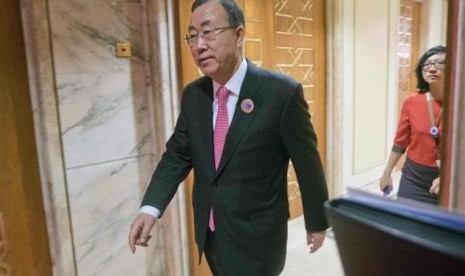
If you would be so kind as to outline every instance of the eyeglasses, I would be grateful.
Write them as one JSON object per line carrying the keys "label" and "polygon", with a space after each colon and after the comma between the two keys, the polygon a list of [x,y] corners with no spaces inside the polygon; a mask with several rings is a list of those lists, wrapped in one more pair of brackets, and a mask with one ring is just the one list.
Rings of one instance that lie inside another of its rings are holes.
{"label": "eyeglasses", "polygon": [[211,41],[215,39],[217,35],[228,29],[232,29],[236,27],[232,26],[224,26],[226,27],[221,27],[217,28],[204,30],[198,33],[193,34],[189,35],[185,35],[184,38],[185,42],[191,47],[196,45],[198,41],[199,37],[200,37],[205,41]]}
{"label": "eyeglasses", "polygon": [[445,68],[446,62],[445,60],[436,60],[434,61],[425,61],[422,65],[422,70],[424,71],[428,71],[431,67],[433,64],[437,70],[443,70]]}

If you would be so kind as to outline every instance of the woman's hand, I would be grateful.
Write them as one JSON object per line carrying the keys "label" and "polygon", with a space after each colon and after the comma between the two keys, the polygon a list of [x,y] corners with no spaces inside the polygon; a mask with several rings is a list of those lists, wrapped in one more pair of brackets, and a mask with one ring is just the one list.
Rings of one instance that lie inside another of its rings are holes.
{"label": "woman's hand", "polygon": [[433,180],[432,185],[429,190],[430,193],[438,195],[440,190],[440,177],[437,177],[437,178]]}
{"label": "woman's hand", "polygon": [[[383,174],[379,181],[379,183],[380,191],[381,191],[388,194],[392,189],[392,179],[390,175],[387,175]],[[389,192],[385,192],[388,191],[390,191]]]}

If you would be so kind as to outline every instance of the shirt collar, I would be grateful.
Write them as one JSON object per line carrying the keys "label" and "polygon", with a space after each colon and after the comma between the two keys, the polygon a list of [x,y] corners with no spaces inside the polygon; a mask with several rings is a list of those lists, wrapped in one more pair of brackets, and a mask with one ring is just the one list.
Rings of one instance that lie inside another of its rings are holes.
{"label": "shirt collar", "polygon": [[[236,96],[239,96],[240,90],[246,74],[247,70],[247,63],[246,59],[243,59],[239,67],[233,75],[226,83],[224,86],[233,94]],[[214,81],[213,82],[213,90],[216,98],[216,94],[218,90],[221,86],[222,85]]]}

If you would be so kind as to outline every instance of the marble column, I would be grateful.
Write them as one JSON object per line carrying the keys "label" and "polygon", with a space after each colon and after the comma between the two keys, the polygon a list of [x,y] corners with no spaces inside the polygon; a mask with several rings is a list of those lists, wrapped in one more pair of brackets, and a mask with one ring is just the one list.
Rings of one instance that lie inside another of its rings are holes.
{"label": "marble column", "polygon": [[[172,52],[173,42],[169,39],[160,42],[161,33],[172,32],[174,24],[166,14],[173,13],[171,1],[161,0],[150,1],[62,0],[23,0],[23,24],[25,29],[31,85],[45,203],[55,275],[181,275],[186,272],[185,235],[185,221],[183,217],[183,194],[177,195],[166,214],[156,225],[152,232],[153,237],[149,248],[138,248],[136,254],[131,254],[127,244],[127,237],[130,224],[135,217],[143,194],[177,115],[177,93],[175,66],[169,66],[174,60]],[[115,45],[119,42],[130,42],[133,55],[129,58],[115,57]],[[176,255],[181,259],[176,262],[166,259]],[[153,7],[163,7],[162,11]]]}

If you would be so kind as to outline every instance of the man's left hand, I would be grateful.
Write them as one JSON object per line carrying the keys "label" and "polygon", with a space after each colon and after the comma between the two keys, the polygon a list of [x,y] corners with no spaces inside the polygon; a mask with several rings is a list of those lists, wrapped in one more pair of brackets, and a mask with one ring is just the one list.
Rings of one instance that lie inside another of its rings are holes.
{"label": "man's left hand", "polygon": [[326,229],[325,231],[317,232],[313,232],[307,231],[307,245],[311,246],[310,247],[310,253],[316,252],[322,245],[326,236]]}

